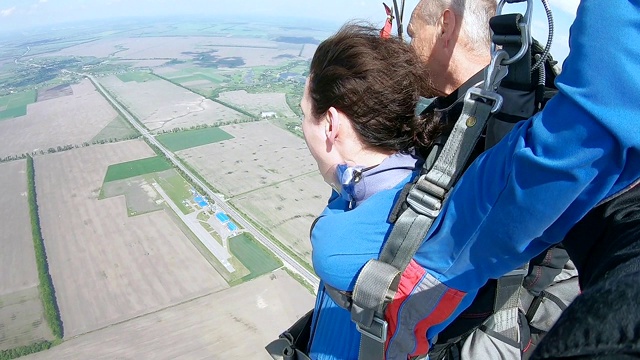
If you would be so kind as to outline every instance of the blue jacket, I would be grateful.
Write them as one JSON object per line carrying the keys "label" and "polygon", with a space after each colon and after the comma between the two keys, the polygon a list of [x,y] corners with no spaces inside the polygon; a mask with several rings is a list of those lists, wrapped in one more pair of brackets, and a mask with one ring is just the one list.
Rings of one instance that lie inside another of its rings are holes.
{"label": "blue jacket", "polygon": [[358,272],[364,263],[373,258],[377,258],[383,243],[391,228],[387,218],[403,186],[412,179],[418,159],[410,155],[397,154],[388,158],[375,168],[364,172],[362,179],[355,187],[354,197],[355,203],[351,204],[334,191],[328,204],[312,228],[311,234],[313,266],[321,281],[317,296],[312,325],[312,338],[309,356],[315,360],[357,359],[360,334],[356,329],[349,312],[339,307],[324,291],[325,283],[341,290],[349,291],[353,289]]}
{"label": "blue jacket", "polygon": [[[458,182],[414,260],[426,270],[424,288],[421,301],[434,305],[422,315],[432,320],[420,331],[426,331],[426,341],[430,340],[456,317],[469,303],[469,299],[488,279],[497,278],[528,261],[552,244],[560,242],[574,225],[597,204],[637,184],[640,180],[640,101],[640,0],[625,0],[610,2],[583,0],[578,9],[576,20],[571,28],[570,53],[556,82],[559,92],[537,116],[519,124],[499,143],[477,159]],[[416,353],[424,352],[424,343],[417,339],[409,344],[403,344],[403,349]],[[393,342],[407,339],[397,335],[388,346],[393,347]]]}
{"label": "blue jacket", "polygon": [[[476,160],[457,184],[421,248],[403,276],[396,299],[387,309],[386,316],[390,323],[387,358],[392,359],[427,353],[431,339],[471,303],[476,292],[488,279],[497,278],[528,261],[552,244],[561,241],[572,227],[596,205],[640,182],[640,40],[640,0],[601,1],[583,0],[579,6],[576,20],[571,28],[570,53],[556,82],[559,92],[538,115],[519,124],[499,143]],[[347,291],[367,259],[362,256],[338,256],[331,263],[340,265],[335,271],[340,283],[330,285]],[[358,352],[356,339],[336,336],[331,339],[341,344],[320,349],[330,352],[324,359],[350,359]],[[353,250],[377,256],[373,243],[352,241],[363,246]],[[362,233],[344,230],[344,241],[357,240]],[[410,301],[422,303],[419,312],[408,312],[405,304]],[[375,219],[373,210],[361,215]],[[327,281],[331,276],[318,272],[322,280]],[[312,344],[312,358],[318,346]],[[397,329],[411,329],[408,334]]]}

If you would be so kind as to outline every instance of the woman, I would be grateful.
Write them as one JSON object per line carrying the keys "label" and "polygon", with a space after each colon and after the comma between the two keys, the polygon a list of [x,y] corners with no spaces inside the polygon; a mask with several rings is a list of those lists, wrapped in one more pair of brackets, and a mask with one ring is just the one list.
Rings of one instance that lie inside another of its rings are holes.
{"label": "woman", "polygon": [[344,291],[352,291],[356,277],[361,268],[369,259],[376,258],[391,227],[387,218],[398,194],[406,183],[410,182],[421,164],[420,155],[425,152],[434,138],[437,128],[432,119],[419,118],[414,115],[416,105],[420,96],[432,96],[436,94],[420,61],[409,45],[397,39],[381,39],[377,29],[350,24],[344,27],[336,34],[319,45],[313,58],[301,105],[304,115],[302,127],[306,143],[324,179],[334,189],[327,206],[314,224],[311,233],[313,252],[313,266],[321,281],[313,316],[309,354],[312,359],[357,359],[360,335],[351,320],[349,312],[339,307],[325,292],[324,283]]}

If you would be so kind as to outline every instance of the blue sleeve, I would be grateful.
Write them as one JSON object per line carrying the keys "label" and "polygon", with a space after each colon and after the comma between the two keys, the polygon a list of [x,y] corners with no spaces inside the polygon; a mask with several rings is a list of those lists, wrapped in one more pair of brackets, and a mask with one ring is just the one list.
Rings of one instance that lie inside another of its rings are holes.
{"label": "blue sleeve", "polygon": [[457,184],[415,259],[445,285],[464,291],[474,291],[491,278],[496,278],[528,261],[551,244],[559,242],[582,217],[599,202],[637,183],[640,176],[640,23],[640,0],[601,1],[583,0],[578,8],[577,17],[571,29],[570,53],[557,80],[559,94],[550,101],[542,112],[520,124],[497,145],[477,159]]}

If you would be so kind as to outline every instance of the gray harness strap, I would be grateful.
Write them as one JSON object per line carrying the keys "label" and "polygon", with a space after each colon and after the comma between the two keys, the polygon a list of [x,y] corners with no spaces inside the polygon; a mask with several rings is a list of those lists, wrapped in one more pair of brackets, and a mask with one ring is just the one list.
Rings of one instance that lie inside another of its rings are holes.
{"label": "gray harness strap", "polygon": [[490,332],[499,334],[501,339],[519,349],[520,347],[520,332],[518,319],[519,315],[519,302],[521,294],[524,288],[522,286],[524,278],[527,274],[528,270],[528,263],[521,267],[508,273],[497,280],[496,294],[493,311],[493,315],[489,317],[483,325],[485,332]]}

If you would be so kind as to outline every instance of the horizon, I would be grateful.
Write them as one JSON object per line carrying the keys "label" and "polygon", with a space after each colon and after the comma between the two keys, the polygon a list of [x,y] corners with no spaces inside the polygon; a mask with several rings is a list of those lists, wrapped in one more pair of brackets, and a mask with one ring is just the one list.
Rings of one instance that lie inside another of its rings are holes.
{"label": "horizon", "polygon": [[[140,0],[128,3],[121,0],[94,0],[90,4],[85,0],[35,0],[26,2],[22,0],[0,0],[0,37],[12,36],[17,33],[26,34],[33,30],[55,30],[60,27],[98,21],[119,21],[138,19],[172,19],[191,18],[202,20],[213,18],[224,22],[231,21],[250,21],[270,24],[275,22],[286,23],[297,22],[324,30],[334,31],[347,21],[364,20],[375,26],[382,26],[385,16],[382,1],[366,0],[343,3],[337,0],[300,2],[289,0],[274,0],[267,2],[255,0],[250,0],[228,6],[214,6],[210,1],[196,0],[185,3],[179,3],[174,0]],[[561,63],[568,54],[569,27],[574,19],[579,0],[564,1],[553,0],[550,5],[554,16],[555,26],[555,34],[551,54]],[[533,36],[544,44],[547,38],[547,22],[540,2],[536,0],[532,25]],[[419,0],[411,0],[405,2],[404,19],[404,33],[412,12]],[[521,3],[513,6],[505,6],[505,11],[524,11]]]}

